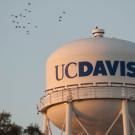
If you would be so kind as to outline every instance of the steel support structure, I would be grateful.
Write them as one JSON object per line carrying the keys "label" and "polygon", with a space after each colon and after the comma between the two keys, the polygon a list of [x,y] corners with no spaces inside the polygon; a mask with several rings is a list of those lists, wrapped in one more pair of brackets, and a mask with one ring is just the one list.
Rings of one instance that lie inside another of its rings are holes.
{"label": "steel support structure", "polygon": [[74,111],[74,115],[76,119],[76,120],[81,127],[85,133],[86,135],[90,135],[86,129],[81,122],[75,113]]}
{"label": "steel support structure", "polygon": [[120,111],[110,126],[106,132],[105,135],[108,135],[115,124],[121,115],[121,111]]}
{"label": "steel support structure", "polygon": [[62,127],[61,134],[62,135],[63,135],[63,134],[65,127],[65,119]]}
{"label": "steel support structure", "polygon": [[70,100],[68,100],[66,107],[66,135],[72,135],[72,101]]}
{"label": "steel support structure", "polygon": [[49,135],[48,124],[48,118],[46,113],[43,113],[43,134],[45,135]]}
{"label": "steel support structure", "polygon": [[129,120],[133,129],[135,135],[135,126],[130,116],[129,115]]}
{"label": "steel support structure", "polygon": [[130,135],[130,129],[129,118],[128,105],[127,100],[123,100],[122,103],[122,110],[123,124],[123,135]]}

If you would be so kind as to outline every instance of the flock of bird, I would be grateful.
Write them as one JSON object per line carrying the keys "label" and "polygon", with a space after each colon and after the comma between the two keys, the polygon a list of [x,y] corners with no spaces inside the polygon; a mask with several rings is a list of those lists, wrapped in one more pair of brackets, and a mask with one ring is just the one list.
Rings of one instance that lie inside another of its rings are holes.
{"label": "flock of bird", "polygon": [[66,12],[64,11],[61,13],[63,14],[58,17],[58,21],[61,22],[63,20],[64,16],[62,16],[66,14]]}
{"label": "flock of bird", "polygon": [[27,35],[29,35],[32,31],[33,28],[37,29],[39,27],[37,25],[33,25],[32,22],[28,21],[31,19],[29,19],[31,11],[32,13],[31,7],[32,3],[30,2],[27,3],[27,8],[25,8],[23,12],[19,13],[18,15],[12,14],[11,13],[12,21],[13,25],[14,23],[14,28],[17,29],[24,30]]}
{"label": "flock of bird", "polygon": [[[23,12],[21,12],[18,14],[11,14],[12,20],[12,24],[13,24],[15,29],[24,31],[28,36],[33,30],[33,29],[37,29],[38,27],[37,25],[33,25],[31,21],[30,20],[30,16],[32,11],[31,9],[32,3],[30,2],[28,2],[26,8],[24,8]],[[58,19],[59,22],[62,22],[64,18],[64,16],[66,13],[66,11],[62,11],[62,15],[59,16]]]}

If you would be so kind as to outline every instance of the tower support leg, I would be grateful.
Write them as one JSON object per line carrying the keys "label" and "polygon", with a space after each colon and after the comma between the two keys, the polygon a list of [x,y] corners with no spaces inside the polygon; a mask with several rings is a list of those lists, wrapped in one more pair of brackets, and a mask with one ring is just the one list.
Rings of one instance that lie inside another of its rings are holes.
{"label": "tower support leg", "polygon": [[70,101],[67,102],[66,111],[66,135],[72,135],[72,102]]}
{"label": "tower support leg", "polygon": [[123,134],[126,135],[130,135],[130,130],[129,119],[128,106],[127,100],[123,100],[122,103],[122,110],[123,124]]}
{"label": "tower support leg", "polygon": [[46,113],[44,113],[43,116],[43,133],[44,135],[48,135],[48,118]]}

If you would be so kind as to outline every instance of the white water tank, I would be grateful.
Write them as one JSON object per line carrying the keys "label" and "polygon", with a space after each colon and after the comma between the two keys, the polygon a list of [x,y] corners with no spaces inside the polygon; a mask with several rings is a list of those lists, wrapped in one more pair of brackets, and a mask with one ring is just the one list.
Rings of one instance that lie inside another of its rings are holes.
{"label": "white water tank", "polygon": [[[40,110],[42,113],[46,113],[48,117],[58,128],[62,129],[65,120],[66,114],[66,103],[69,98],[72,100],[73,109],[80,121],[89,133],[91,135],[104,135],[111,124],[119,113],[122,107],[122,100],[125,99],[128,101],[129,113],[131,117],[133,122],[135,122],[135,101],[134,103],[135,95],[135,43],[124,40],[113,38],[107,38],[103,37],[104,30],[97,27],[92,31],[93,36],[85,39],[81,39],[67,44],[55,51],[49,58],[47,62],[46,69],[46,94],[41,99],[40,106]],[[115,125],[110,132],[109,135],[123,135],[122,122],[122,117],[119,118]],[[76,120],[73,115],[72,124],[72,134],[83,134],[84,132]]]}

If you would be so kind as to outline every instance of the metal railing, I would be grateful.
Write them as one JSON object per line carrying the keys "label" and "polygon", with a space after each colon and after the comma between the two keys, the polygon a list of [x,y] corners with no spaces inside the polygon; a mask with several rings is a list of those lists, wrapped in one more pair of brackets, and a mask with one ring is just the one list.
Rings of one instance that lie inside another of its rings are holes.
{"label": "metal railing", "polygon": [[108,98],[119,99],[127,99],[134,100],[135,98],[135,84],[131,83],[127,83],[111,82],[96,82],[95,84],[91,83],[74,84],[65,86],[56,87],[52,89],[47,90],[46,89],[45,94],[42,98],[41,96],[39,107],[39,111],[42,111],[49,107],[49,106],[60,103],[65,102],[70,98],[73,100],[91,99],[98,99],[103,98],[110,99]]}

